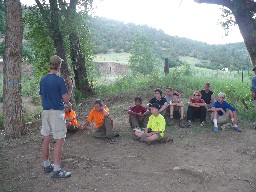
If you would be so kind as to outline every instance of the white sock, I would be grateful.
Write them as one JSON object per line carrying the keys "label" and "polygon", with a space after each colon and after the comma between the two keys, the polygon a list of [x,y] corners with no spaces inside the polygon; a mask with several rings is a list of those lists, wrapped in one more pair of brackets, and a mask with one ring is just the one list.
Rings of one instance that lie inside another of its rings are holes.
{"label": "white sock", "polygon": [[58,164],[54,164],[54,171],[60,171],[61,169],[60,165]]}
{"label": "white sock", "polygon": [[234,122],[234,118],[231,118],[232,124]]}
{"label": "white sock", "polygon": [[214,127],[218,127],[217,123],[217,119],[213,119]]}
{"label": "white sock", "polygon": [[44,167],[50,166],[50,162],[51,161],[47,160],[42,163],[44,163]]}
{"label": "white sock", "polygon": [[238,125],[237,124],[233,124],[233,127],[238,127]]}

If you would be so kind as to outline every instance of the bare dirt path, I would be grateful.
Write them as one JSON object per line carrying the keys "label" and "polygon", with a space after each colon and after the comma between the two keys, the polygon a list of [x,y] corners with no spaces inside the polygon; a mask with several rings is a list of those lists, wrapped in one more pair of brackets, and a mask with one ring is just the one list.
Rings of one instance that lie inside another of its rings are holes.
{"label": "bare dirt path", "polygon": [[[214,134],[210,125],[205,128],[201,128],[197,122],[191,129],[181,129],[176,126],[167,127],[167,134],[172,133],[174,138],[174,143],[160,144],[156,144],[152,146],[148,146],[143,143],[136,142],[131,139],[131,131],[127,122],[127,114],[123,112],[124,107],[128,104],[120,102],[110,107],[115,124],[115,128],[122,136],[116,139],[116,144],[108,144],[107,140],[96,139],[92,138],[89,131],[68,134],[64,148],[63,161],[63,169],[73,172],[71,178],[61,180],[51,179],[49,174],[44,174],[42,170],[41,147],[41,137],[38,129],[31,129],[28,134],[19,140],[8,142],[1,140],[1,164],[0,191],[26,192],[57,191],[67,191],[72,192],[89,191],[98,191],[125,192],[136,191],[141,192],[156,191],[185,192],[189,191],[196,192],[232,192],[236,191],[249,192],[256,192],[256,130],[245,124],[241,125],[242,129],[241,134],[230,130]],[[90,103],[83,107],[88,108],[92,104]],[[79,112],[83,117],[86,112]]]}

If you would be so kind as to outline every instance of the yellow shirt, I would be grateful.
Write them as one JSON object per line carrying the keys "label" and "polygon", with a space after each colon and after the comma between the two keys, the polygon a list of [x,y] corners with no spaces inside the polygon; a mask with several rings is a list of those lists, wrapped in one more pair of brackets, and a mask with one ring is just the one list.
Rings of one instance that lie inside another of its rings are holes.
{"label": "yellow shirt", "polygon": [[159,131],[162,133],[158,133],[163,137],[164,135],[165,127],[166,123],[164,118],[160,113],[158,116],[154,116],[153,113],[149,118],[148,125],[147,123],[147,128],[151,128],[152,132]]}

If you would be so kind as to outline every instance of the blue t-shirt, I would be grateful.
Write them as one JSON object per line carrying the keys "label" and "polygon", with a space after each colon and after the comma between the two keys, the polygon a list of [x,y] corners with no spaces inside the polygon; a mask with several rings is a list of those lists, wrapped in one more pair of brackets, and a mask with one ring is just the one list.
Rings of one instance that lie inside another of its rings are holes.
{"label": "blue t-shirt", "polygon": [[48,74],[43,77],[42,78],[40,82],[40,88],[39,95],[41,95],[42,99],[43,110],[51,110],[49,109],[58,110],[64,110],[64,104],[62,99],[62,95],[66,94],[68,92],[64,79],[60,77],[55,74]]}
{"label": "blue t-shirt", "polygon": [[[210,106],[213,108],[222,108],[226,113],[226,109],[228,109],[232,111],[236,111],[234,107],[227,102],[225,101],[222,102],[224,103],[218,103],[220,102],[216,101]],[[222,111],[218,111],[218,115],[221,116],[223,115]]]}
{"label": "blue t-shirt", "polygon": [[255,92],[256,92],[256,77],[255,75],[252,79],[252,91]]}

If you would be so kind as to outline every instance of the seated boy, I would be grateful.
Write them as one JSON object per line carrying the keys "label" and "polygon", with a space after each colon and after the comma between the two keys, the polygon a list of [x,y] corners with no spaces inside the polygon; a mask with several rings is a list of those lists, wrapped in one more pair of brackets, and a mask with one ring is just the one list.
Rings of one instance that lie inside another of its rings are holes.
{"label": "seated boy", "polygon": [[65,114],[64,118],[65,116],[67,131],[69,132],[73,132],[77,131],[77,128],[80,128],[79,124],[78,124],[75,111],[71,109],[72,106],[70,102],[69,104],[65,104],[64,107],[65,110]]}
{"label": "seated boy", "polygon": [[[213,118],[214,128],[214,132],[217,133],[219,129],[218,128],[218,123],[220,124],[229,123],[227,122],[231,119],[233,125],[232,126],[233,129],[238,132],[241,132],[241,130],[238,126],[238,123],[236,109],[231,105],[227,102],[225,100],[225,94],[220,92],[218,95],[217,101],[215,101],[212,105],[210,110],[213,111]],[[227,110],[228,109],[230,110]]]}
{"label": "seated boy", "polygon": [[113,143],[116,141],[112,138],[115,136],[118,137],[119,135],[120,134],[115,134],[114,136],[113,129],[113,124],[111,119],[109,116],[110,112],[107,106],[106,107],[100,99],[97,99],[94,104],[94,108],[91,110],[86,122],[83,128],[85,128],[86,129],[89,124],[93,121],[95,122],[95,130],[94,137],[97,138],[107,138],[109,139],[109,143]]}
{"label": "seated boy", "polygon": [[188,104],[189,104],[187,112],[187,126],[190,127],[192,123],[191,123],[193,119],[200,119],[201,124],[199,125],[202,127],[203,127],[207,124],[205,123],[206,115],[206,104],[204,100],[202,99],[201,98],[201,92],[199,91],[195,91],[192,98],[189,100]]}
{"label": "seated boy", "polygon": [[144,119],[145,115],[149,114],[150,113],[147,109],[146,107],[142,106],[142,99],[140,97],[136,97],[135,100],[135,105],[130,107],[129,107],[128,111],[129,117],[129,122],[131,126],[131,128],[137,128],[141,127],[141,128],[145,127],[144,124]]}
{"label": "seated boy", "polygon": [[178,92],[174,92],[173,95],[173,97],[171,101],[170,102],[170,115],[171,123],[172,123],[174,118],[178,119],[180,120],[179,125],[182,128],[186,127],[184,125],[183,119],[184,117],[184,104],[179,98],[179,94]]}
{"label": "seated boy", "polygon": [[150,144],[155,141],[160,141],[163,139],[164,135],[165,127],[166,123],[164,117],[159,113],[160,105],[156,104],[158,103],[153,103],[151,106],[151,111],[152,115],[149,117],[149,121],[148,122],[147,127],[144,131],[138,130],[135,129],[134,135],[135,133],[136,138],[140,138],[142,141],[148,143],[146,144]]}

